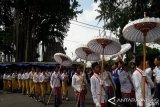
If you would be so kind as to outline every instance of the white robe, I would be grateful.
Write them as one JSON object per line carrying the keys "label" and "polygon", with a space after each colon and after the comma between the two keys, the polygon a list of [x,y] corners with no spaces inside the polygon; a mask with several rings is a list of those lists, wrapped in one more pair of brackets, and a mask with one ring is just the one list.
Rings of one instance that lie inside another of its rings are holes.
{"label": "white robe", "polygon": [[[143,71],[141,69],[137,68],[134,72],[132,76],[134,86],[135,90],[137,105],[138,106],[142,106],[143,105],[143,101],[142,103],[143,100],[142,93],[142,76],[143,75],[145,75]],[[145,82],[145,107],[150,107],[151,106],[153,102],[152,103],[152,98],[150,98],[150,88],[149,84],[152,85],[153,85],[153,82],[148,79],[147,78],[148,83]],[[138,71],[142,72],[140,73]],[[141,73],[143,74],[141,76]]]}
{"label": "white robe", "polygon": [[[99,74],[98,76],[95,72],[94,74],[91,78],[90,80],[91,84],[91,91],[93,100],[96,105],[97,101],[98,103],[100,99],[99,100],[100,96],[99,98],[100,94],[100,79]],[[105,92],[104,88],[102,88],[102,92],[101,103],[103,103],[107,102],[107,96]],[[104,82],[102,82],[103,84],[104,86]]]}

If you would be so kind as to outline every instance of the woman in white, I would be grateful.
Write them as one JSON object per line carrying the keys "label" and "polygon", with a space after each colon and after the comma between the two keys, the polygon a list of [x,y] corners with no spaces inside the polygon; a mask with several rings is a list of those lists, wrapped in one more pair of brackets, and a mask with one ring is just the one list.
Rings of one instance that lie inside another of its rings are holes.
{"label": "woman in white", "polygon": [[82,69],[81,71],[81,67],[77,67],[76,72],[73,76],[72,79],[72,86],[74,90],[76,99],[78,106],[79,107],[85,107],[85,92],[86,78],[85,80],[84,75],[85,74],[81,75]]}

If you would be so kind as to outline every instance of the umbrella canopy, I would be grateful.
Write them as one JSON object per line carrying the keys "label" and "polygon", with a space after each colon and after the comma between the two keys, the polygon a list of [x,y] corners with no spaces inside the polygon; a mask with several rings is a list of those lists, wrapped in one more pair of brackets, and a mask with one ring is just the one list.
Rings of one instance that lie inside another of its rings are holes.
{"label": "umbrella canopy", "polygon": [[87,45],[93,52],[106,55],[110,55],[115,54],[120,51],[121,47],[120,43],[119,43],[118,39],[111,37],[107,36],[105,37],[99,37],[95,39],[89,41]]}
{"label": "umbrella canopy", "polygon": [[126,44],[121,45],[121,49],[118,53],[111,55],[105,55],[105,60],[107,60],[107,61],[116,57],[120,55],[122,55],[126,53],[130,48],[131,50],[131,44],[128,43]]}
{"label": "umbrella canopy", "polygon": [[62,53],[56,53],[54,56],[55,61],[60,64],[64,66],[71,66],[72,64],[72,60],[66,55]]}
{"label": "umbrella canopy", "polygon": [[[123,34],[124,38],[130,41],[134,41],[142,43],[145,42],[153,42],[154,41],[160,37],[160,19],[158,18],[154,18],[144,17],[143,19],[139,19],[131,22],[126,25],[123,30]],[[146,38],[146,40],[144,41],[144,35]]]}
{"label": "umbrella canopy", "polygon": [[[160,29],[160,19],[158,18],[152,18],[146,17],[146,12],[144,13],[144,17],[143,19],[139,19],[131,22],[124,27],[123,31],[123,35],[125,39],[132,41],[134,41],[138,42],[143,43],[143,70],[145,70],[146,66],[146,43],[149,42],[153,42],[159,38],[160,36],[159,37]],[[142,96],[144,100],[145,98],[145,74],[142,78],[143,82],[142,80]],[[145,100],[141,101],[143,102],[143,107],[145,106]]]}
{"label": "umbrella canopy", "polygon": [[100,60],[100,55],[92,51],[86,46],[84,46],[77,48],[75,51],[76,55],[80,58],[88,61],[96,61]]}
{"label": "umbrella canopy", "polygon": [[153,42],[159,44],[160,44],[160,37]]}

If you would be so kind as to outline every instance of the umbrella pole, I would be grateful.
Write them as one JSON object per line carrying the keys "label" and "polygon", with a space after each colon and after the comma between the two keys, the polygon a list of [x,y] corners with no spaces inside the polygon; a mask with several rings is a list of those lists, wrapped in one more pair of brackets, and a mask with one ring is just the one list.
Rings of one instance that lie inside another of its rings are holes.
{"label": "umbrella pole", "polygon": [[[102,56],[102,61],[101,72],[101,76],[100,74],[101,78],[100,76],[101,80],[103,80],[103,76],[104,66],[104,49],[103,47]],[[101,100],[102,96],[102,85],[100,83],[100,93],[99,102],[101,105],[101,101],[102,99]]]}
{"label": "umbrella pole", "polygon": [[[145,72],[146,64],[146,36],[144,34],[144,38],[143,49],[143,72]],[[143,101],[142,99],[143,103],[143,107],[145,107],[145,99],[146,101],[145,96],[145,78],[146,78],[144,74],[142,77],[142,93]]]}
{"label": "umbrella pole", "polygon": [[[87,61],[87,57],[86,57],[84,65],[83,74],[85,73]],[[76,107],[78,107],[79,101],[80,101],[80,97],[81,91],[78,96],[78,101],[77,99]],[[81,87],[82,89],[84,78],[84,77],[81,78],[83,78],[81,83]]]}
{"label": "umbrella pole", "polygon": [[[49,98],[48,97],[47,106],[49,104],[52,94],[54,90],[54,88],[52,88]],[[55,81],[54,85],[52,86],[54,87],[58,79],[58,77]],[[60,65],[60,67],[58,71],[59,72],[60,72],[62,65]]]}

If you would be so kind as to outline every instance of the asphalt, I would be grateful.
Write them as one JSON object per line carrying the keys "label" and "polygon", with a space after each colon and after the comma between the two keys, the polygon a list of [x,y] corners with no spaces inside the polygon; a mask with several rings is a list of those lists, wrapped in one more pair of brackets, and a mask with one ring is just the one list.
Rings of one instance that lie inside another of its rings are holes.
{"label": "asphalt", "polygon": [[[40,102],[37,102],[31,98],[25,95],[23,95],[19,93],[11,93],[3,92],[1,89],[0,94],[0,107],[54,107],[54,103],[52,102],[54,102],[53,97],[52,97],[49,105],[45,105]],[[73,89],[70,86],[69,91],[69,96],[70,100],[68,101],[63,101],[62,105],[59,106],[62,107],[76,107],[76,101],[75,101]],[[93,103],[91,95],[92,94],[88,91],[86,98],[86,107],[93,107]],[[46,96],[46,101],[48,98],[48,96]]]}

